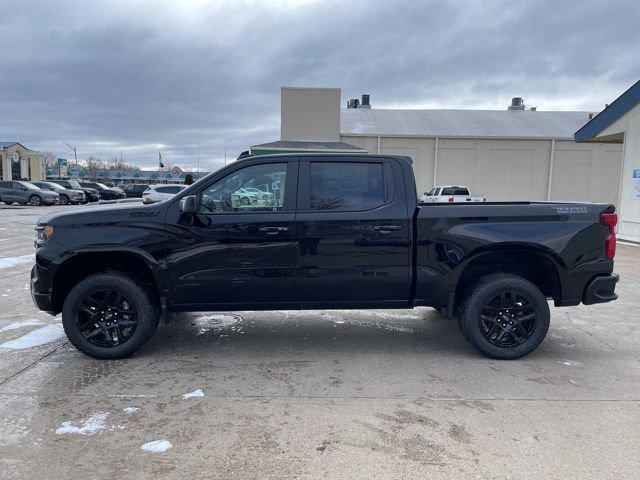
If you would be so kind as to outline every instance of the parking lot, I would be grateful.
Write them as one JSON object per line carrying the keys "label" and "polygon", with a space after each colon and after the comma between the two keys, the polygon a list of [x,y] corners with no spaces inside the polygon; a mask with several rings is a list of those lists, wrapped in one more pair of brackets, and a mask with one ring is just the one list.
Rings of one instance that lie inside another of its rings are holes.
{"label": "parking lot", "polygon": [[179,315],[173,325],[161,325],[153,339],[132,359],[100,362],[80,353],[65,340],[59,320],[35,310],[28,292],[29,273],[33,260],[33,228],[40,214],[51,211],[85,207],[0,207],[0,478],[262,478],[458,478],[488,479],[599,478],[637,479],[640,471],[640,247],[619,243],[616,260],[619,300],[609,304],[552,309],[552,326],[546,340],[534,354],[517,361],[495,361],[480,356],[459,334],[455,323],[431,309],[359,311],[194,313]]}

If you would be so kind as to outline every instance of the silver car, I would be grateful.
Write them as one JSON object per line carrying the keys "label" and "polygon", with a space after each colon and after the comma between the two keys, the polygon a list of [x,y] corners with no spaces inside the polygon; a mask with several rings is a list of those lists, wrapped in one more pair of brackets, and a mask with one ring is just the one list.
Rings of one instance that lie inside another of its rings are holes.
{"label": "silver car", "polygon": [[50,191],[41,189],[29,182],[23,181],[0,181],[0,200],[8,205],[15,203],[19,203],[23,205],[28,204],[36,206],[45,205],[60,204],[60,198],[57,193]]}
{"label": "silver car", "polygon": [[88,201],[84,191],[71,189],[67,189],[56,183],[44,181],[37,181],[32,183],[39,188],[57,193],[60,196],[60,205],[75,204],[84,204]]}

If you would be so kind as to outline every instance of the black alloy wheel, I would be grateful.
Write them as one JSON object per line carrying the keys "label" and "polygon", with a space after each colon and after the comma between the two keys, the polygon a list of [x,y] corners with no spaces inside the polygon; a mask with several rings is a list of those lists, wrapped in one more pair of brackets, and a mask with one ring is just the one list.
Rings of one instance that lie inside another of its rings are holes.
{"label": "black alloy wheel", "polygon": [[504,290],[490,299],[480,310],[479,322],[480,330],[485,339],[497,347],[506,348],[518,346],[530,338],[534,331],[537,314],[530,301],[523,294],[510,290]]}
{"label": "black alloy wheel", "polygon": [[100,347],[112,347],[122,344],[132,337],[138,324],[138,314],[130,301],[121,293],[115,290],[98,290],[88,293],[80,303],[76,320],[81,333],[88,342]]}
{"label": "black alloy wheel", "polygon": [[491,358],[508,360],[520,358],[534,351],[542,342],[546,336],[550,323],[550,313],[547,299],[540,289],[530,281],[518,275],[507,273],[496,273],[483,276],[463,294],[458,312],[458,322],[461,333],[479,352]]}
{"label": "black alloy wheel", "polygon": [[112,271],[97,273],[79,281],[65,297],[62,312],[62,322],[66,335],[74,346],[86,354],[96,358],[105,359],[126,358],[134,353],[151,338],[158,326],[159,314],[158,300],[150,285],[141,278],[130,273]]}

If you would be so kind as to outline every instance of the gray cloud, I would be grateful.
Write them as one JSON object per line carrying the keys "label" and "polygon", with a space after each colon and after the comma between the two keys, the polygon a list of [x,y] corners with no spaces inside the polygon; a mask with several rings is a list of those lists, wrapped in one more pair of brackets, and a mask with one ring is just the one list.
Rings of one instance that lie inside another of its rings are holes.
{"label": "gray cloud", "polygon": [[344,99],[370,92],[375,106],[475,108],[504,108],[511,96],[520,95],[541,109],[599,110],[639,78],[640,9],[631,1],[417,1],[287,2],[119,1],[99,2],[10,0],[3,2],[3,20],[0,24],[0,140],[18,140],[31,147],[67,155],[62,140],[76,144],[81,155],[109,158],[123,152],[125,159],[144,166],[154,165],[159,147],[171,163],[194,167],[198,142],[202,167],[215,168],[221,164],[225,145],[230,158],[255,143],[279,138],[279,86],[342,86]]}

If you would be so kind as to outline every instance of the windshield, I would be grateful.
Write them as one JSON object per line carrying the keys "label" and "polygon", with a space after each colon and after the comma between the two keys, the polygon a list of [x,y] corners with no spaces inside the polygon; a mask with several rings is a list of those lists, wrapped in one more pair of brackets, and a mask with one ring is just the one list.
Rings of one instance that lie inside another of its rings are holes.
{"label": "windshield", "polygon": [[96,181],[95,186],[96,184],[99,188],[103,189],[107,189],[110,188],[105,185],[101,183],[97,183]]}
{"label": "windshield", "polygon": [[18,183],[23,186],[30,190],[39,189],[39,188],[32,184],[28,182],[19,181]]}
{"label": "windshield", "polygon": [[71,180],[67,183],[73,188],[78,188],[78,189],[82,188],[78,182],[74,180]]}
{"label": "windshield", "polygon": [[50,182],[40,182],[40,183],[42,186],[51,188],[56,190],[63,189],[64,189],[63,187],[57,184]]}

